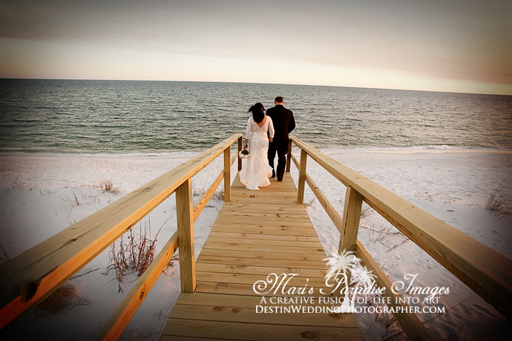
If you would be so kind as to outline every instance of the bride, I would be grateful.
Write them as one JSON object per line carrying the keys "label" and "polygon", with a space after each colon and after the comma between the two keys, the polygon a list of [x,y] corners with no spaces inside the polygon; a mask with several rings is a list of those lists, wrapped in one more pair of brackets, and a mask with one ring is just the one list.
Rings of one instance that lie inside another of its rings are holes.
{"label": "bride", "polygon": [[247,189],[254,190],[259,190],[259,187],[264,187],[270,185],[269,177],[272,175],[272,169],[268,163],[267,150],[268,152],[269,140],[271,143],[274,136],[274,126],[271,118],[264,113],[265,109],[261,103],[257,103],[248,110],[253,113],[248,121],[247,125],[245,146],[249,145],[250,156],[245,162],[240,174],[240,181],[245,185]]}

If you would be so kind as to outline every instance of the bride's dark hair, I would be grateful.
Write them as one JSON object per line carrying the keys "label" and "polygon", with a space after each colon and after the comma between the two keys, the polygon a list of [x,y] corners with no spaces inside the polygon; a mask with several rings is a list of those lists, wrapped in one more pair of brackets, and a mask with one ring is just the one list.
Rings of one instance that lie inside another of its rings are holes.
{"label": "bride's dark hair", "polygon": [[263,120],[264,116],[264,110],[265,110],[262,104],[260,103],[256,103],[255,105],[251,106],[248,112],[252,112],[254,121],[257,123],[259,123]]}

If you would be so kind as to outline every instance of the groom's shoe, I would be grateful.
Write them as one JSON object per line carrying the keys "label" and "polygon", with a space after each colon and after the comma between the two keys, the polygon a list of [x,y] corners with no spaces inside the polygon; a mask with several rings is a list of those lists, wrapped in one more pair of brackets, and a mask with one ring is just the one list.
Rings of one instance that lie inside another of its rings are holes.
{"label": "groom's shoe", "polygon": [[282,178],[278,178],[277,181],[282,181],[284,179]]}
{"label": "groom's shoe", "polygon": [[275,170],[272,170],[272,173],[271,178],[275,178]]}

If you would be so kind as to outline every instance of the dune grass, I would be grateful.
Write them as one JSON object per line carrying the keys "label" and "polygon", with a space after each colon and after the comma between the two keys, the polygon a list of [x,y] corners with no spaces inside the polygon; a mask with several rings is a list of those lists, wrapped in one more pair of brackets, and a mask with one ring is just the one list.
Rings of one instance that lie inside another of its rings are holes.
{"label": "dune grass", "polygon": [[[118,292],[124,292],[121,283],[123,283],[124,277],[129,274],[134,274],[138,277],[142,276],[154,259],[157,239],[160,229],[153,239],[151,236],[151,225],[149,219],[143,227],[141,222],[138,234],[131,229],[110,246],[110,251],[108,255],[108,265],[104,274],[108,274],[112,269],[115,273],[115,277],[118,282]],[[164,274],[168,269],[174,265],[174,257],[163,270]]]}

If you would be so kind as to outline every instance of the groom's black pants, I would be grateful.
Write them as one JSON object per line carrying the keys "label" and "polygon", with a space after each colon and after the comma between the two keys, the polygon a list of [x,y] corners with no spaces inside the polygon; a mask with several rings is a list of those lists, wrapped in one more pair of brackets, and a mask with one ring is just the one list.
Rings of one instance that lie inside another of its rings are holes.
{"label": "groom's black pants", "polygon": [[277,140],[279,141],[274,140],[273,142],[269,143],[268,154],[269,165],[270,165],[274,171],[274,162],[276,151],[278,156],[278,162],[276,175],[278,179],[282,179],[284,175],[286,164],[286,155],[288,151],[289,140]]}

